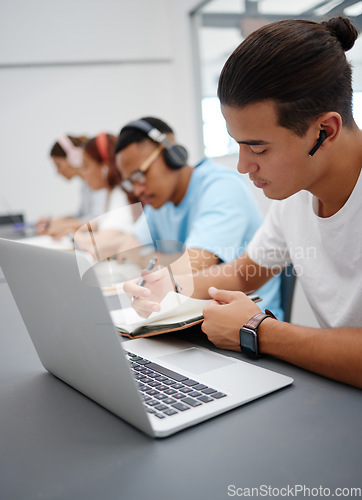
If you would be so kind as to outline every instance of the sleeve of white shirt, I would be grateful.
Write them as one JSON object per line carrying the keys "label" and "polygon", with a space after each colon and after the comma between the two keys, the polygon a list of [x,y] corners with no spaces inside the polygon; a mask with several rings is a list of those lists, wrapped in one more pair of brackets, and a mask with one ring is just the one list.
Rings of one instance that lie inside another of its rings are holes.
{"label": "sleeve of white shirt", "polygon": [[98,226],[98,230],[112,229],[128,233],[132,230],[133,220],[130,204],[126,195],[119,187],[115,187],[112,191],[108,200],[108,211],[97,218]]}
{"label": "sleeve of white shirt", "polygon": [[285,205],[285,201],[274,201],[270,207],[264,222],[257,231],[245,251],[251,259],[260,266],[269,268],[280,267],[282,268],[291,263],[288,246],[283,229],[283,210]]}

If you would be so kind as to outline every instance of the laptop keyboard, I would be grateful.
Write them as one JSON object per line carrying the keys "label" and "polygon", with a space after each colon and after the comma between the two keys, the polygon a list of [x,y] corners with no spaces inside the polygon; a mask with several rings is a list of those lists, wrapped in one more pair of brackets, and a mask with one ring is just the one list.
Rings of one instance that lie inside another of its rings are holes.
{"label": "laptop keyboard", "polygon": [[226,396],[226,394],[199,382],[136,355],[128,351],[125,351],[135,378],[138,384],[147,412],[155,416],[160,419],[166,418],[202,405],[211,403]]}

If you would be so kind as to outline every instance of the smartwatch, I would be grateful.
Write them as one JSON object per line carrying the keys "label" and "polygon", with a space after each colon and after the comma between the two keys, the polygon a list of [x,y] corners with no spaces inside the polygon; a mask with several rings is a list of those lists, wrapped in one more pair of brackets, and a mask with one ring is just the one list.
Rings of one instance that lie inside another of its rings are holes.
{"label": "smartwatch", "polygon": [[239,332],[240,336],[240,347],[242,351],[250,357],[255,359],[260,357],[259,351],[258,340],[258,328],[262,321],[267,318],[270,317],[274,319],[277,319],[273,313],[266,308],[265,313],[261,312],[256,314],[241,328]]}

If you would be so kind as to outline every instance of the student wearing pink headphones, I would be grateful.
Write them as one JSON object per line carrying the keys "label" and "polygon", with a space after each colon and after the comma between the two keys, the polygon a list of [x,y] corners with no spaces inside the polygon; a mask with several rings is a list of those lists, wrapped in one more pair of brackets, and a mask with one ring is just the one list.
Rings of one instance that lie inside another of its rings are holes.
{"label": "student wearing pink headphones", "polygon": [[[91,223],[80,228],[84,231],[77,231],[75,239],[78,246],[99,258],[109,257],[109,248],[113,248],[116,242],[131,230],[134,219],[130,205],[136,200],[127,195],[120,185],[122,178],[115,164],[115,155],[114,151],[117,137],[108,133],[103,132],[88,140],[83,146],[83,160],[82,171],[83,179],[92,191],[106,190],[106,196],[103,204],[102,215],[92,219]],[[91,229],[92,235],[88,234]]]}
{"label": "student wearing pink headphones", "polygon": [[36,227],[38,234],[48,234],[58,239],[69,232],[74,232],[85,222],[103,213],[106,197],[106,189],[93,190],[84,182],[82,165],[83,161],[83,146],[89,139],[83,136],[77,137],[65,135],[60,135],[54,144],[51,149],[50,154],[51,158],[57,169],[57,172],[68,181],[77,178],[82,179],[80,190],[80,200],[78,209],[74,214],[62,217],[51,218],[47,217],[40,219],[37,223]]}

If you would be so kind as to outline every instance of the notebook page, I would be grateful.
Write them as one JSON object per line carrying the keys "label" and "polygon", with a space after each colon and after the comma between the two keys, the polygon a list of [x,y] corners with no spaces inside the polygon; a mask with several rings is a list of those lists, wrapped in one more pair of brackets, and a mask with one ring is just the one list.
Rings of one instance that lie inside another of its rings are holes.
{"label": "notebook page", "polygon": [[[187,319],[202,315],[203,308],[210,300],[202,300],[191,298],[175,292],[169,292],[161,303],[161,311],[152,313],[148,318],[141,318],[133,308],[121,309],[111,311],[111,315],[114,325],[130,333],[141,326],[150,324],[155,325],[167,323],[178,323]],[[168,321],[162,321],[166,319]]]}

